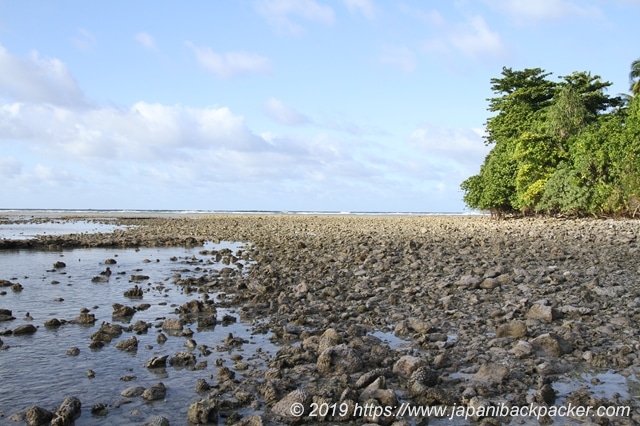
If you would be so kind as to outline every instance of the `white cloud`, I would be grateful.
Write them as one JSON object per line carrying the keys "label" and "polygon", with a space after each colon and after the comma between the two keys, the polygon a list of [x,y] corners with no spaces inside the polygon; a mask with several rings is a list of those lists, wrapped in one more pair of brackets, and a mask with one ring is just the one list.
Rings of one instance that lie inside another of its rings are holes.
{"label": "white cloud", "polygon": [[4,97],[19,102],[40,102],[69,107],[82,107],[88,104],[87,100],[64,63],[57,58],[41,58],[37,52],[32,52],[29,57],[25,59],[16,57],[7,51],[4,47],[0,44],[0,98]]}
{"label": "white cloud", "polygon": [[256,10],[267,19],[268,22],[280,31],[292,34],[299,34],[302,30],[302,26],[294,21],[294,16],[309,21],[321,23],[327,25],[332,25],[335,21],[334,10],[329,6],[321,4],[314,0],[260,0],[255,3]]}
{"label": "white cloud", "polygon": [[278,123],[290,126],[301,125],[306,124],[310,122],[309,118],[284,104],[282,101],[272,97],[267,100],[264,105],[266,114],[272,119]]}
{"label": "white cloud", "polygon": [[409,135],[408,140],[409,145],[433,158],[437,158],[439,162],[445,161],[467,171],[467,175],[477,173],[477,169],[488,153],[491,147],[485,146],[482,136],[482,130],[474,129],[461,129],[449,128],[433,125],[427,125],[415,130]]}
{"label": "white cloud", "polygon": [[410,49],[405,46],[392,46],[388,45],[383,47],[383,51],[379,58],[380,62],[384,64],[389,64],[399,68],[406,73],[410,73],[415,71],[417,66],[415,54]]}
{"label": "white cloud", "polygon": [[198,62],[203,68],[221,78],[227,79],[232,77],[254,73],[264,73],[271,71],[271,61],[266,57],[251,53],[243,52],[229,52],[220,54],[215,52],[210,47],[198,47],[187,41],[187,45],[191,48],[195,55]]}
{"label": "white cloud", "polygon": [[520,23],[528,23],[532,21],[537,21],[566,18],[575,16],[580,17],[600,17],[603,13],[595,6],[586,5],[582,2],[573,2],[565,0],[539,0],[533,1],[511,0],[485,0],[485,2],[495,9],[508,15],[513,19]]}
{"label": "white cloud", "polygon": [[354,13],[357,12],[362,14],[365,18],[370,20],[375,17],[375,7],[372,0],[344,0],[344,1],[350,12]]}
{"label": "white cloud", "polygon": [[497,32],[491,30],[486,23],[483,17],[479,16],[473,16],[466,24],[457,26],[457,30],[450,34],[450,42],[455,48],[464,54],[471,57],[480,57],[486,55],[497,57],[503,56],[507,51],[507,49]]}
{"label": "white cloud", "polygon": [[144,47],[151,50],[155,50],[156,48],[155,40],[154,40],[153,36],[152,36],[146,32],[137,32],[139,33],[135,34],[134,39]]}

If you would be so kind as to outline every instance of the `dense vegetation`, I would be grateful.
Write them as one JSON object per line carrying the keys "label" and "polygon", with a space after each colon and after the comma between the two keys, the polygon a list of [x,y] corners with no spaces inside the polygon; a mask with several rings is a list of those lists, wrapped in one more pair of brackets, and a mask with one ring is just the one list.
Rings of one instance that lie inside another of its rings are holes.
{"label": "dense vegetation", "polygon": [[640,215],[640,59],[632,63],[630,77],[632,95],[608,96],[605,91],[612,84],[589,72],[575,72],[556,81],[549,80],[550,74],[539,68],[517,71],[503,67],[502,76],[491,80],[491,87],[496,97],[489,99],[489,111],[495,113],[486,123],[486,143],[493,146],[481,167],[479,174],[470,177],[461,184],[465,202],[470,208],[488,211],[500,215],[508,213],[524,214],[609,215]]}

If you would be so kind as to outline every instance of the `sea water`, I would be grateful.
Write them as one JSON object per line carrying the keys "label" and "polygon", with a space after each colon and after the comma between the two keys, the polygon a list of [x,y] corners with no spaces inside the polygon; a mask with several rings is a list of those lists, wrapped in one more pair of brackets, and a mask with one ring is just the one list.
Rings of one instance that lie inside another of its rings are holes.
{"label": "sea water", "polygon": [[[207,368],[199,371],[170,367],[154,370],[145,368],[146,361],[156,356],[170,355],[186,350],[184,337],[170,337],[164,344],[157,344],[158,327],[165,318],[177,317],[175,309],[190,300],[201,299],[202,295],[197,293],[188,294],[173,283],[172,277],[197,277],[225,266],[217,263],[213,256],[200,254],[203,248],[166,248],[116,249],[80,249],[60,251],[0,251],[0,279],[22,284],[23,291],[15,292],[9,287],[0,288],[0,308],[11,310],[15,320],[0,322],[0,332],[30,323],[38,327],[37,333],[29,336],[0,335],[4,343],[0,350],[0,424],[6,423],[10,415],[36,405],[53,411],[67,397],[76,395],[82,402],[82,414],[75,425],[112,424],[140,424],[156,415],[164,415],[173,424],[185,424],[188,406],[201,398],[194,390],[197,378],[203,378],[211,384],[215,383],[215,359],[224,358],[223,364],[233,370],[233,362],[229,360],[230,353],[217,351],[229,333],[248,340],[238,351],[249,365],[260,369],[277,349],[268,339],[268,335],[251,335],[251,324],[243,323],[234,309],[219,308],[217,314],[218,321],[226,314],[236,318],[237,322],[204,331],[197,329],[197,324],[188,325],[194,332],[192,337],[198,345],[206,344],[212,352],[208,357],[194,350],[198,361],[207,361]],[[126,332],[101,349],[93,350],[88,347],[91,335],[97,331],[103,321],[128,326],[112,318],[112,303],[134,306],[144,303],[152,305],[149,309],[136,312],[130,324],[140,320],[153,324],[146,334],[136,335],[139,342],[137,352],[127,352],[116,349],[114,344],[135,334]],[[165,400],[146,402],[140,397],[128,398],[131,402],[116,408],[108,407],[109,413],[106,417],[94,417],[90,411],[94,404],[102,403],[112,405],[123,399],[119,392],[131,386],[149,387],[161,381],[169,388]],[[55,329],[44,328],[44,322],[53,318],[71,320],[79,316],[81,308],[88,308],[97,318],[95,325],[65,324]],[[150,278],[137,284],[144,289],[143,299],[129,299],[122,294],[135,285],[130,280],[131,274],[146,275]],[[235,252],[242,247],[241,243],[222,242],[205,248],[217,250],[228,248]],[[108,265],[113,273],[106,283],[92,282]],[[76,357],[65,354],[72,347],[78,347],[81,351]],[[56,261],[65,262],[66,268],[53,268]],[[135,380],[127,382],[119,380],[125,376],[136,376]],[[105,265],[105,259],[115,259],[117,264]],[[87,370],[95,371],[95,378],[88,378]],[[232,289],[219,288],[219,293],[232,292]],[[236,372],[236,378],[244,373]]]}

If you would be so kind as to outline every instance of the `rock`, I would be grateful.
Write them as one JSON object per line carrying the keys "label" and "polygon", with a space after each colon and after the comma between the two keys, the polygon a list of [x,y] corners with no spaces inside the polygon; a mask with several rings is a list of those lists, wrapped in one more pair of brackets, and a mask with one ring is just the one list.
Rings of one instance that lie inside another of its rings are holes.
{"label": "rock", "polygon": [[110,258],[106,260],[105,259],[105,264],[111,265],[116,264],[117,264],[117,261],[115,259],[111,258]]}
{"label": "rock", "polygon": [[48,328],[56,328],[60,326],[61,326],[61,322],[56,318],[52,318],[44,323],[44,326]]}
{"label": "rock", "polygon": [[82,312],[73,322],[80,324],[89,325],[95,324],[96,320],[95,315],[90,313],[84,312]]}
{"label": "rock", "polygon": [[154,357],[148,361],[147,360],[146,367],[147,368],[161,368],[166,367],[166,361],[168,357],[168,355],[162,355],[164,356]]}
{"label": "rock", "polygon": [[54,261],[53,267],[57,269],[66,267],[66,266],[65,262],[60,261],[56,261],[55,263]]}
{"label": "rock", "polygon": [[393,369],[393,373],[397,374],[406,379],[410,378],[413,373],[420,367],[425,366],[425,362],[420,358],[414,356],[408,355],[404,355],[394,364]]}
{"label": "rock", "polygon": [[198,424],[202,424],[217,423],[218,419],[218,408],[216,402],[211,400],[204,399],[194,403],[190,405],[187,415],[187,420],[192,423]]}
{"label": "rock", "polygon": [[324,376],[329,376],[354,373],[361,369],[362,365],[362,361],[358,354],[351,348],[344,344],[340,344],[340,345],[328,347],[318,356],[317,363],[318,372]]}
{"label": "rock", "polygon": [[13,334],[14,336],[25,335],[29,335],[34,334],[37,330],[37,329],[34,325],[30,324],[25,324],[27,325],[22,325],[13,330]]}
{"label": "rock", "polygon": [[190,352],[183,351],[176,353],[173,357],[169,358],[169,365],[179,367],[184,366],[192,366],[196,364],[196,358],[194,354]]}
{"label": "rock", "polygon": [[77,356],[80,352],[79,348],[77,347],[72,347],[66,351],[66,354],[70,356]]}
{"label": "rock", "polygon": [[181,319],[177,318],[169,318],[164,321],[162,325],[162,329],[165,331],[170,332],[182,331],[183,325],[183,323]]}
{"label": "rock", "polygon": [[160,344],[165,343],[167,340],[167,336],[162,333],[159,333],[156,340]]}
{"label": "rock", "polygon": [[11,286],[12,291],[16,292],[17,293],[22,292],[24,288],[21,284],[17,283]]}
{"label": "rock", "polygon": [[136,337],[132,336],[127,339],[123,340],[122,340],[116,343],[115,347],[118,349],[130,352],[136,351],[138,347],[138,341]]}
{"label": "rock", "polygon": [[222,366],[217,369],[217,378],[219,382],[223,382],[229,380],[233,380],[235,377],[235,373],[225,366]]}
{"label": "rock", "polygon": [[115,317],[121,318],[132,317],[135,313],[135,309],[132,307],[116,303],[112,304],[113,310],[112,316]]}
{"label": "rock", "polygon": [[556,394],[554,390],[551,385],[547,383],[542,385],[540,389],[535,392],[534,397],[535,401],[541,404],[554,405],[556,398]]}
{"label": "rock", "polygon": [[26,412],[26,421],[28,426],[38,426],[49,425],[54,415],[53,413],[41,407],[35,406],[31,406]]}
{"label": "rock", "polygon": [[144,275],[132,274],[130,280],[133,281],[141,281],[148,280],[150,277],[146,275]]}
{"label": "rock", "polygon": [[503,324],[497,328],[496,333],[496,337],[500,338],[505,337],[513,338],[514,339],[518,339],[526,336],[527,332],[527,327],[525,322],[517,320],[513,320],[508,323]]}
{"label": "rock", "polygon": [[438,383],[438,375],[432,370],[427,367],[422,366],[416,369],[411,375],[408,381],[408,385],[409,391],[412,395],[422,395],[428,392],[428,390],[434,386]]}
{"label": "rock", "polygon": [[164,398],[166,394],[166,389],[165,385],[161,382],[156,384],[146,389],[145,389],[141,396],[144,400],[150,401],[159,400]]}
{"label": "rock", "polygon": [[483,364],[480,368],[472,377],[471,381],[479,382],[488,385],[494,385],[502,383],[509,375],[510,373],[509,369],[505,366],[498,364]]}
{"label": "rock", "polygon": [[341,338],[335,329],[329,328],[321,335],[318,344],[318,353],[322,353],[325,350],[330,347],[335,346],[341,343]]}
{"label": "rock", "polygon": [[543,321],[548,323],[552,322],[555,317],[554,311],[552,307],[541,303],[534,303],[531,307],[527,313],[525,318]]}
{"label": "rock", "polygon": [[81,412],[81,402],[78,398],[74,397],[68,397],[62,402],[61,406],[57,409],[51,422],[51,426],[69,426],[73,424],[74,420],[80,416]]}
{"label": "rock", "polygon": [[478,288],[479,284],[483,281],[482,277],[470,275],[464,275],[456,282],[456,286],[468,289],[474,289]]}
{"label": "rock", "polygon": [[204,379],[200,378],[198,378],[196,382],[195,388],[195,392],[198,393],[209,391],[211,387],[208,382]]}
{"label": "rock", "polygon": [[556,357],[571,353],[574,350],[571,344],[559,336],[553,333],[547,333],[539,336],[530,341],[533,348],[536,352],[545,355]]}
{"label": "rock", "polygon": [[487,408],[491,406],[491,402],[483,397],[477,396],[473,396],[469,401],[467,405],[470,409],[471,414],[470,418],[478,422],[483,416],[478,415],[477,413],[487,413]]}
{"label": "rock", "polygon": [[143,292],[142,288],[141,288],[136,285],[134,287],[124,292],[124,296],[126,297],[133,298],[142,298],[143,296]]}
{"label": "rock", "polygon": [[143,334],[146,334],[150,326],[150,324],[140,320],[135,322],[131,329],[139,335]]}
{"label": "rock", "polygon": [[141,386],[135,386],[127,388],[120,393],[121,396],[130,398],[139,396],[143,394],[145,390],[145,388]]}
{"label": "rock", "polygon": [[[288,422],[300,420],[309,411],[311,399],[310,395],[303,389],[296,389],[288,394],[271,407],[272,413],[283,420]],[[301,410],[297,411],[298,406]]]}
{"label": "rock", "polygon": [[154,416],[153,418],[143,424],[142,426],[170,426],[170,422],[169,421],[166,417],[162,416]]}
{"label": "rock", "polygon": [[0,309],[0,322],[13,320],[16,318],[12,316],[12,311],[7,309]]}
{"label": "rock", "polygon": [[92,406],[91,410],[91,414],[94,416],[104,417],[108,415],[108,408],[107,410],[108,405],[105,403],[97,403]]}
{"label": "rock", "polygon": [[533,352],[533,347],[528,341],[519,340],[513,347],[510,351],[516,358],[521,359],[530,356]]}

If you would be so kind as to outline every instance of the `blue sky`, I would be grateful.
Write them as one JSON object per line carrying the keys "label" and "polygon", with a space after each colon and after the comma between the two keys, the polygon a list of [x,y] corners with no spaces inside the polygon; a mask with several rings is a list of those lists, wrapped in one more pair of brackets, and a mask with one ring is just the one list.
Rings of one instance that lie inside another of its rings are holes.
{"label": "blue sky", "polygon": [[477,172],[488,150],[482,139],[491,78],[499,77],[503,66],[519,69],[539,67],[560,76],[576,71],[590,71],[613,83],[609,94],[627,93],[630,62],[639,58],[637,20],[640,15],[640,0],[448,0],[412,1],[352,0],[255,0],[172,2],[168,1],[0,1],[0,208],[394,211],[464,211],[459,182]]}

